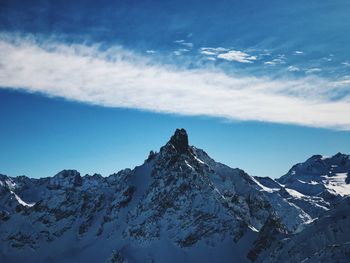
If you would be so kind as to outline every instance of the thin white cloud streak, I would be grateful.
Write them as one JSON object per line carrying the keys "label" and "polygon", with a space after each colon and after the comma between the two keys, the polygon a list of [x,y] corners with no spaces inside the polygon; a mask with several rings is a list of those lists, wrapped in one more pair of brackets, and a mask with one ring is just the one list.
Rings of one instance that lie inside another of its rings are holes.
{"label": "thin white cloud streak", "polygon": [[30,92],[39,92],[52,96],[57,96],[72,100],[109,107],[125,107],[164,113],[172,113],[184,115],[202,115],[226,118],[232,120],[242,120],[261,121],[350,130],[350,101],[347,97],[337,101],[330,101],[327,97],[328,93],[334,91],[334,87],[329,88],[329,83],[322,79],[308,78],[297,80],[273,80],[266,78],[229,76],[223,72],[204,69],[181,69],[165,65],[151,63],[143,57],[131,53],[120,48],[113,48],[102,51],[97,47],[89,47],[81,45],[69,45],[51,42],[38,42],[22,38],[0,36],[0,86],[13,89],[23,89]]}
{"label": "thin white cloud streak", "polygon": [[199,49],[200,53],[201,53],[205,55],[209,52],[210,55],[214,55],[213,54],[217,55],[217,54],[229,51],[229,49],[221,47],[214,48],[210,47],[203,47]]}
{"label": "thin white cloud streak", "polygon": [[293,72],[299,72],[300,70],[300,68],[292,65],[293,66],[289,66],[287,69],[288,71]]}
{"label": "thin white cloud streak", "polygon": [[244,63],[252,63],[258,58],[255,56],[251,56],[248,54],[244,52],[235,50],[231,50],[226,53],[219,54],[217,57],[223,59],[230,61],[234,61]]}
{"label": "thin white cloud streak", "polygon": [[264,62],[265,65],[275,66],[276,65],[284,64],[286,63],[286,59],[285,55],[278,55],[277,58],[272,59],[274,60]]}
{"label": "thin white cloud streak", "polygon": [[186,41],[182,39],[180,40],[175,40],[174,42],[181,45],[186,46],[188,48],[193,48],[193,43],[189,42],[184,42]]}
{"label": "thin white cloud streak", "polygon": [[253,61],[257,60],[257,56],[252,56],[244,52],[237,50],[230,50],[226,48],[219,47],[215,48],[209,47],[203,47],[199,49],[199,53],[206,56],[216,56],[216,59],[217,58],[229,61],[233,61],[243,63],[253,63]]}
{"label": "thin white cloud streak", "polygon": [[321,72],[323,70],[320,68],[311,68],[306,70],[305,69],[305,73],[310,74]]}
{"label": "thin white cloud streak", "polygon": [[206,50],[201,50],[200,53],[204,55],[211,56],[217,55],[216,54],[216,53],[212,51]]}

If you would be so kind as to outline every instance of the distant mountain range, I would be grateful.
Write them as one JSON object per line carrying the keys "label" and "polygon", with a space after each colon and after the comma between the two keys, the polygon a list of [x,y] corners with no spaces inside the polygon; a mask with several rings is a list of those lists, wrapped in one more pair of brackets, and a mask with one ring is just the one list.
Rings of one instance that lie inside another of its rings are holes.
{"label": "distant mountain range", "polygon": [[178,129],[168,142],[157,152],[151,152],[143,164],[132,169],[126,169],[106,177],[97,174],[81,176],[76,170],[64,170],[52,177],[36,179],[24,176],[14,177],[0,175],[0,262],[130,262],[307,262],[350,262],[350,156],[339,153],[331,157],[313,156],[304,162],[293,166],[288,173],[276,180],[266,177],[254,177],[237,168],[233,169],[210,158],[206,152],[189,144],[185,129]]}

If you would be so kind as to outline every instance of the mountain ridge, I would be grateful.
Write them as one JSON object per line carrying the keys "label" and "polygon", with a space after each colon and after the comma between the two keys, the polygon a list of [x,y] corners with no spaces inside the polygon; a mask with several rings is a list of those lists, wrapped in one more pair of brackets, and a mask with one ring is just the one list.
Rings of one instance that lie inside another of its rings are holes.
{"label": "mountain ridge", "polygon": [[[268,260],[275,250],[277,237],[299,235],[311,224],[344,198],[344,192],[337,196],[336,187],[315,194],[312,189],[308,196],[304,186],[302,194],[293,179],[303,176],[302,172],[312,170],[314,178],[318,168],[332,168],[334,180],[328,183],[333,184],[341,179],[346,183],[349,156],[340,154],[330,160],[312,156],[305,165],[297,163],[281,180],[276,179],[253,177],[238,168],[232,168],[212,160],[205,151],[189,145],[187,132],[183,129],[177,129],[169,141],[156,152],[151,151],[148,157],[143,164],[132,169],[125,169],[106,177],[97,174],[81,176],[77,170],[63,170],[52,177],[34,179],[23,176],[17,177],[0,176],[0,238],[5,245],[0,250],[0,257],[6,258],[6,262],[15,262],[28,257],[36,261],[71,262],[88,259],[94,262],[116,258],[131,262],[142,262],[146,259],[164,263],[168,255],[173,255],[172,261],[197,262],[201,256],[206,255],[204,262],[230,262],[231,258],[236,258],[237,262],[244,262]],[[314,188],[315,182],[310,180],[310,189]],[[100,259],[93,255],[99,250]],[[335,167],[332,161],[336,162],[342,167]],[[321,159],[326,165],[319,165]],[[270,230],[275,234],[269,236]],[[84,248],[90,247],[90,252]]]}

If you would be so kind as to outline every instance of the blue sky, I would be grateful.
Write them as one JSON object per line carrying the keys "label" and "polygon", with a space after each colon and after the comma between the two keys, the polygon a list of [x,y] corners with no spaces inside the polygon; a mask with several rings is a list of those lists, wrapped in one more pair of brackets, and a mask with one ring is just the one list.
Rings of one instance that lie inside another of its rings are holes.
{"label": "blue sky", "polygon": [[346,1],[70,1],[12,1],[0,2],[0,113],[1,117],[0,142],[0,172],[12,175],[24,174],[35,177],[52,175],[64,168],[74,168],[84,173],[100,173],[107,175],[120,169],[141,164],[150,149],[156,150],[165,143],[178,126],[188,129],[191,143],[206,150],[216,160],[244,169],[251,174],[276,177],[283,174],[295,163],[304,160],[314,153],[329,155],[350,150],[350,33],[350,3]]}

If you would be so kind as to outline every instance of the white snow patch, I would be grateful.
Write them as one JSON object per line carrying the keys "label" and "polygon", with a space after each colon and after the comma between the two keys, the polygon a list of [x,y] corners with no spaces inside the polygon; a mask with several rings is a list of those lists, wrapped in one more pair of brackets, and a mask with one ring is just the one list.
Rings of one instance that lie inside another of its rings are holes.
{"label": "white snow patch", "polygon": [[5,179],[5,182],[9,188],[11,190],[15,189],[16,185],[11,179],[7,179],[6,181]]}
{"label": "white snow patch", "polygon": [[252,177],[251,179],[260,187],[262,188],[260,189],[269,193],[273,193],[275,191],[279,189],[277,189],[269,188],[261,184],[259,181]]}
{"label": "white snow patch", "polygon": [[299,199],[305,197],[306,197],[306,196],[299,192],[295,190],[287,188],[284,189],[290,194],[290,195]]}
{"label": "white snow patch", "polygon": [[342,196],[349,195],[350,195],[350,184],[346,184],[346,182],[345,181],[347,177],[347,173],[338,173],[334,176],[332,176],[326,177],[326,180],[324,182],[327,188],[333,191]]}
{"label": "white snow patch", "polygon": [[35,203],[27,203],[22,200],[17,194],[12,191],[11,192],[15,197],[16,199],[19,203],[20,204],[24,206],[31,207],[35,205]]}
{"label": "white snow patch", "polygon": [[196,170],[188,163],[185,159],[185,164],[190,168],[193,170]]}
{"label": "white snow patch", "polygon": [[256,228],[250,225],[248,226],[252,231],[256,232],[259,232]]}
{"label": "white snow patch", "polygon": [[195,160],[202,164],[205,164],[203,161],[198,158],[199,157],[194,156]]}

